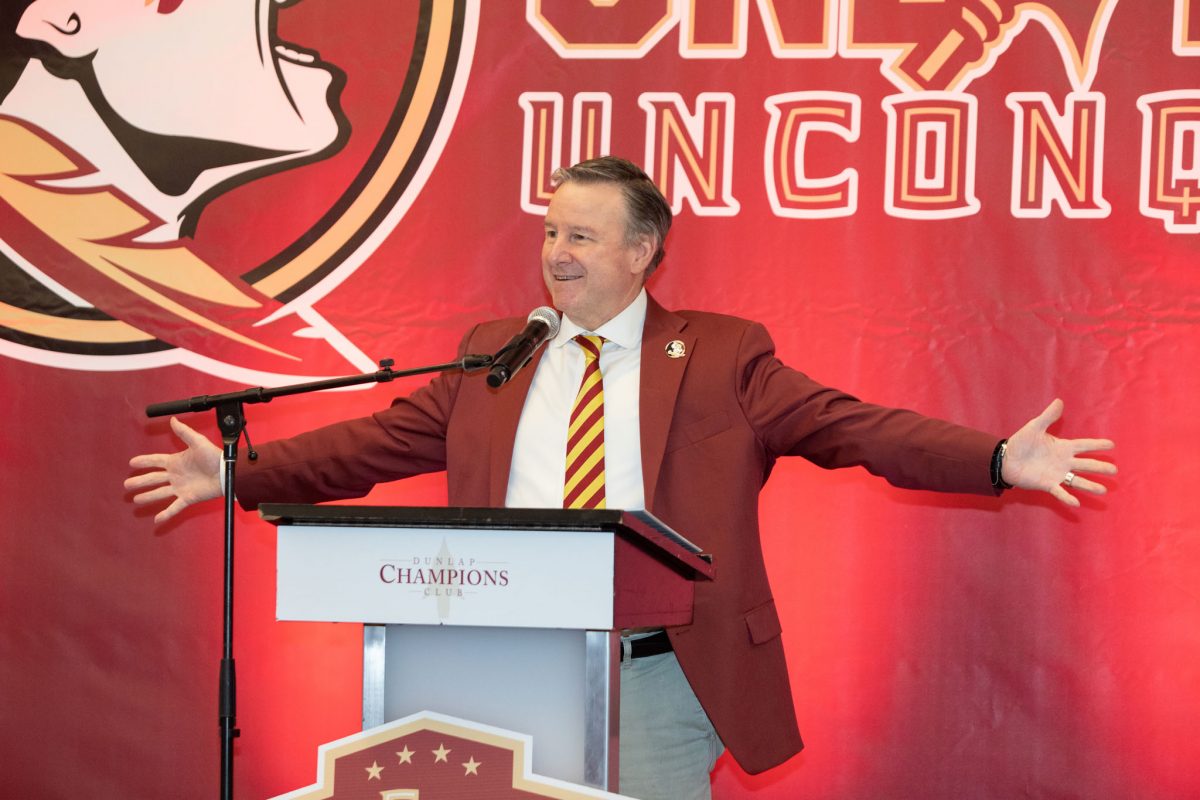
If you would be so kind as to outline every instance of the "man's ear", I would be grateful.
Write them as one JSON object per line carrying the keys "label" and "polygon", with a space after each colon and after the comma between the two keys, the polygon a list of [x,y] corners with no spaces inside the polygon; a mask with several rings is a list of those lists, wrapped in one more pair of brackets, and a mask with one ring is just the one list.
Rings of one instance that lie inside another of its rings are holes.
{"label": "man's ear", "polygon": [[635,257],[635,272],[639,274],[643,274],[647,271],[657,249],[655,241],[653,237],[648,235],[642,235],[638,239],[634,247]]}
{"label": "man's ear", "polygon": [[25,10],[16,27],[17,35],[26,39],[45,42],[55,48],[62,55],[69,58],[80,58],[96,52],[113,33],[136,23],[139,16],[154,12],[156,3],[143,0],[34,0]]}

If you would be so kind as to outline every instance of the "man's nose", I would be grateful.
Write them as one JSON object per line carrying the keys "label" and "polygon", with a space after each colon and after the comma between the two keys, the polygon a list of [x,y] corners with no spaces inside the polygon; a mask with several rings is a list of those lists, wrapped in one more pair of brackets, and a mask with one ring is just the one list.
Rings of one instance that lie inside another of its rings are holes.
{"label": "man's nose", "polygon": [[568,244],[562,239],[557,239],[549,244],[549,249],[548,258],[551,263],[560,264],[569,263],[572,257]]}

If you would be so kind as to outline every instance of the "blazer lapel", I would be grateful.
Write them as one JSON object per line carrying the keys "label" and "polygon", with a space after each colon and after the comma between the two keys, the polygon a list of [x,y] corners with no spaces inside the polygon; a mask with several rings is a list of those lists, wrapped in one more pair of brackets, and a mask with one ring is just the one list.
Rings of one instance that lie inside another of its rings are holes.
{"label": "blazer lapel", "polygon": [[[654,497],[676,402],[683,375],[694,350],[695,336],[685,332],[686,320],[662,307],[650,296],[643,334],[640,379],[640,402],[639,406],[643,478],[646,507],[652,510]],[[673,357],[667,352],[679,353],[678,342],[682,342],[682,356]]]}

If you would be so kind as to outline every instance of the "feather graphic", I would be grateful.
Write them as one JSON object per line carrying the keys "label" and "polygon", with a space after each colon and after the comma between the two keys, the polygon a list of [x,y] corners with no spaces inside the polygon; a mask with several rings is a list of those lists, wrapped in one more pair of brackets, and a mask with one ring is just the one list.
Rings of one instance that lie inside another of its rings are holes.
{"label": "feather graphic", "polygon": [[930,91],[959,91],[993,61],[1030,22],[1035,21],[1045,26],[1061,53],[1068,77],[1079,90],[1089,88],[1105,27],[1118,0],[1042,0],[1038,2],[1014,2],[1010,0],[959,0],[952,2],[897,4],[897,0],[853,0],[848,7],[847,43],[851,50],[900,51],[888,67],[894,81],[903,88]]}
{"label": "feather graphic", "polygon": [[[313,335],[312,327],[297,314],[281,313],[282,304],[239,279],[230,279],[199,255],[190,240],[144,241],[145,234],[161,226],[163,222],[113,185],[88,185],[86,179],[96,171],[76,153],[22,120],[0,116],[0,231],[8,244],[19,250],[48,277],[128,328],[132,339],[151,337],[206,357],[233,364],[250,363],[269,372],[308,375],[344,371],[344,358],[360,369],[372,363],[360,353],[336,354],[330,349],[332,337],[344,351],[344,336]],[[313,312],[308,320],[322,322]],[[330,355],[340,355],[336,367]]]}

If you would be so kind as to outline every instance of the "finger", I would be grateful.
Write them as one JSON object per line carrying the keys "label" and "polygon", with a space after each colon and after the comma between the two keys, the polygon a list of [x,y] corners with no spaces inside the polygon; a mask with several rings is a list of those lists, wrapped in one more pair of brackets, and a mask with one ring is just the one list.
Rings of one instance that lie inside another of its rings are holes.
{"label": "finger", "polygon": [[136,495],[132,498],[135,505],[145,505],[176,497],[175,491],[173,487],[169,485],[165,485]]}
{"label": "finger", "polygon": [[190,448],[198,447],[209,442],[205,437],[173,416],[170,421],[172,429],[179,438]]}
{"label": "finger", "polygon": [[129,466],[136,469],[151,468],[165,468],[167,465],[168,454],[145,454],[132,457],[129,462]]}
{"label": "finger", "polygon": [[1081,502],[1075,497],[1064,489],[1062,485],[1055,485],[1050,491],[1050,494],[1067,506],[1074,508],[1078,508]]}
{"label": "finger", "polygon": [[127,490],[137,490],[152,486],[155,486],[169,481],[169,475],[164,471],[158,471],[156,472],[144,473],[127,478],[124,482],[124,488]]}
{"label": "finger", "polygon": [[156,524],[160,524],[172,518],[188,505],[181,499],[177,499],[166,508],[155,516],[154,520]]}
{"label": "finger", "polygon": [[1075,459],[1072,463],[1072,470],[1076,472],[1087,472],[1095,474],[1109,475],[1113,475],[1117,474],[1118,470],[1117,466],[1110,462],[1094,459]]}
{"label": "finger", "polygon": [[1115,444],[1112,440],[1104,439],[1096,439],[1078,439],[1070,440],[1070,445],[1075,453],[1107,451],[1111,450],[1115,448]]}
{"label": "finger", "polygon": [[1061,399],[1055,398],[1046,408],[1042,413],[1035,418],[1035,424],[1042,430],[1046,430],[1061,418],[1064,408],[1064,404]]}
{"label": "finger", "polygon": [[1102,484],[1080,477],[1077,475],[1071,484],[1071,488],[1095,494],[1105,494],[1108,488]]}

